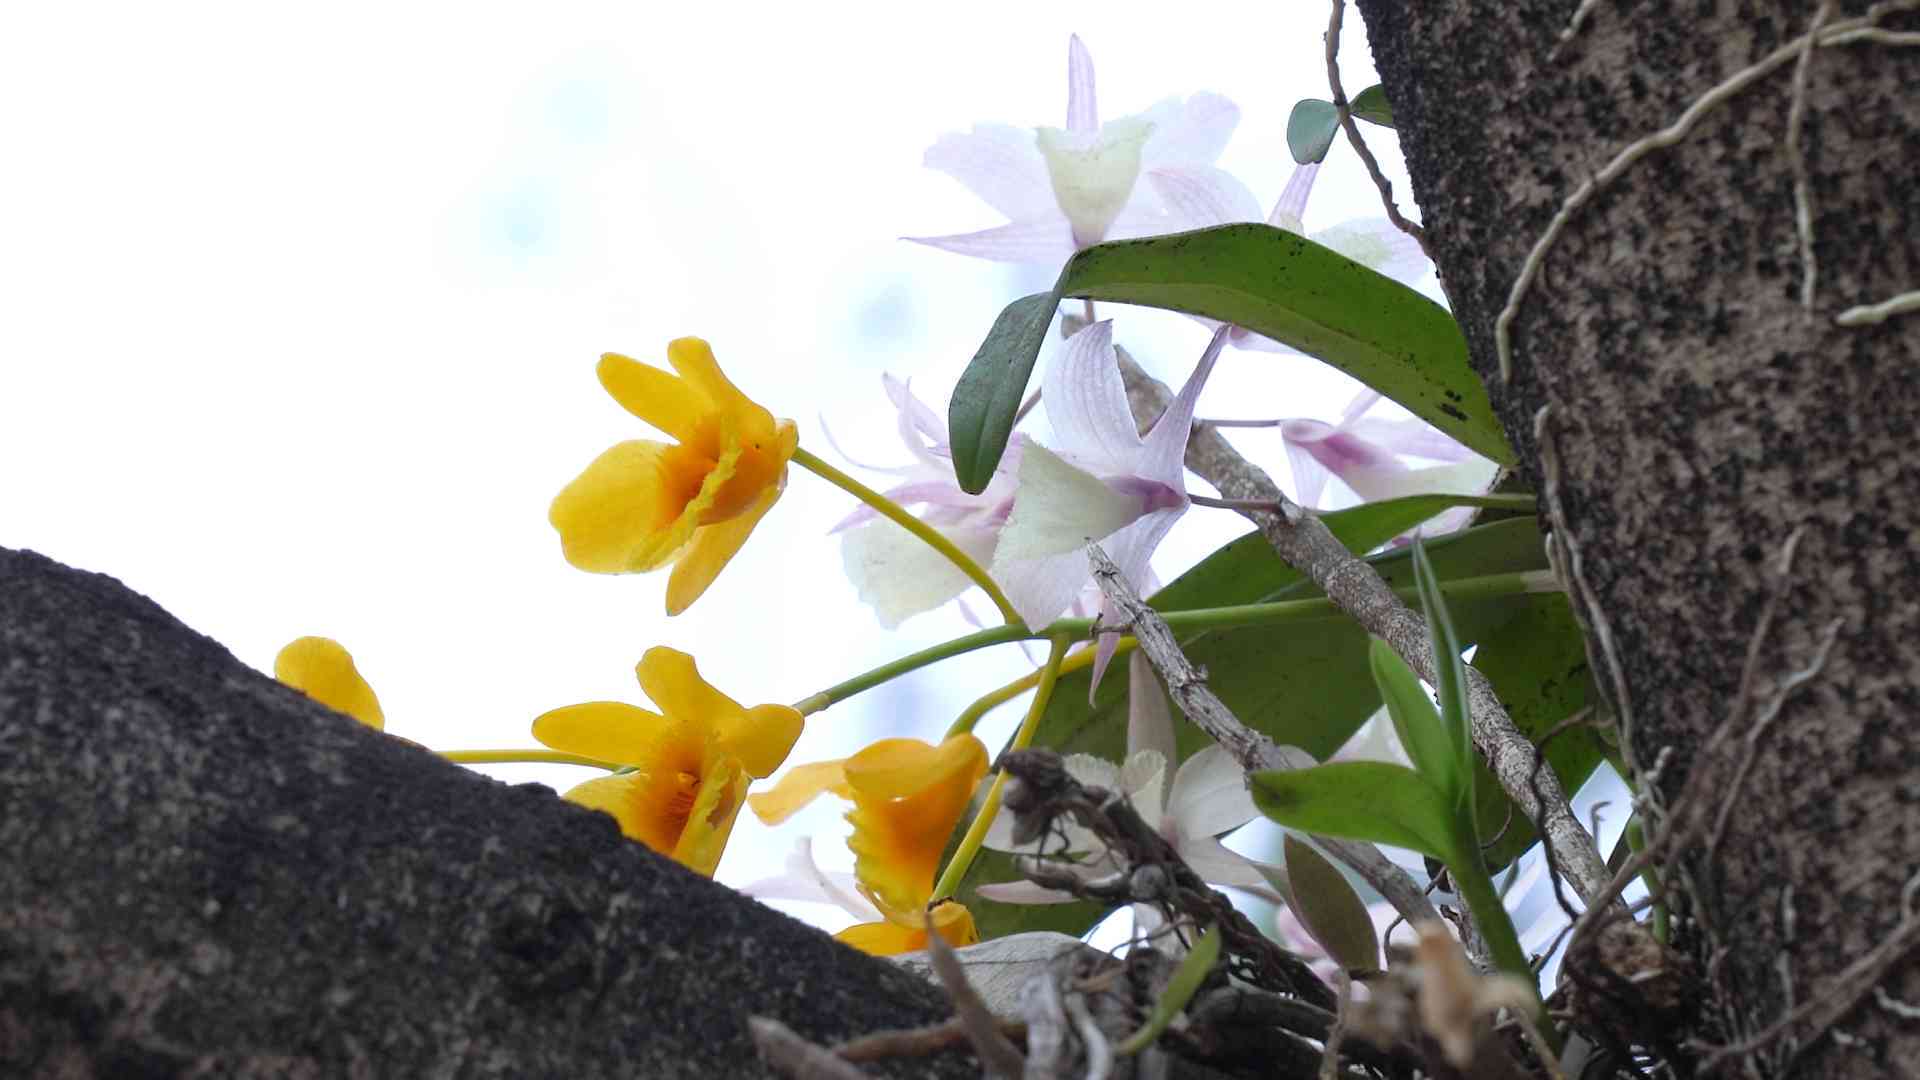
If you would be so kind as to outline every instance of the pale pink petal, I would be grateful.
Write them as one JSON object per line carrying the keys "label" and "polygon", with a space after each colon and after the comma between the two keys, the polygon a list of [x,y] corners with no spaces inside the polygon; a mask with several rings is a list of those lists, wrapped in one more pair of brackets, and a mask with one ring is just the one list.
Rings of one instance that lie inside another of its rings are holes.
{"label": "pale pink petal", "polygon": [[1079,133],[1095,133],[1099,127],[1094,66],[1089,53],[1076,33],[1070,37],[1069,49],[1067,131]]}
{"label": "pale pink petal", "polygon": [[1211,164],[1220,156],[1236,128],[1239,118],[1239,108],[1227,98],[1210,92],[1200,92],[1193,95],[1173,109],[1169,118],[1163,120],[1156,114],[1156,129],[1143,151],[1143,167],[1150,168],[1166,165]]}
{"label": "pale pink petal", "polygon": [[875,921],[882,918],[881,913],[858,893],[856,880],[852,874],[825,872],[819,868],[812,855],[810,837],[800,837],[786,861],[784,874],[753,881],[740,889],[743,894],[763,899],[779,899],[834,904],[859,921]]}
{"label": "pale pink petal", "polygon": [[1147,753],[1158,754],[1163,766],[1178,759],[1170,703],[1158,677],[1146,655],[1136,650],[1129,658],[1129,701],[1127,746],[1130,756]]}
{"label": "pale pink petal", "polygon": [[830,431],[825,415],[821,413],[817,418],[824,437],[832,450],[845,461],[859,468],[882,473],[900,474],[912,471],[913,466],[886,466],[864,462],[854,457],[838,444],[837,440]]}
{"label": "pale pink petal", "polygon": [[1379,392],[1367,387],[1362,387],[1344,409],[1337,426],[1347,428],[1362,417],[1380,401],[1382,396]]}
{"label": "pale pink petal", "polygon": [[1018,904],[1057,904],[1071,902],[1077,899],[1072,893],[1049,889],[1027,880],[981,885],[976,890],[978,895],[987,899],[1003,903]]}
{"label": "pale pink petal", "polygon": [[[892,629],[911,616],[932,610],[965,592],[973,582],[938,551],[893,522],[881,520],[844,533],[842,544],[842,567],[861,601],[870,605],[884,628]],[[978,562],[990,561],[998,535],[992,528],[942,528],[941,533]]]}
{"label": "pale pink petal", "polygon": [[1312,451],[1310,441],[1283,437],[1288,425],[1318,425],[1332,432],[1331,426],[1319,421],[1301,420],[1282,423],[1283,442],[1293,474],[1296,500],[1302,507],[1319,508],[1330,472]]}
{"label": "pale pink petal", "polygon": [[1484,494],[1497,473],[1497,465],[1477,456],[1461,462],[1424,468],[1356,468],[1341,474],[1341,479],[1366,501],[1374,501],[1423,494]]}
{"label": "pale pink petal", "polygon": [[1042,629],[1063,614],[1088,580],[1086,555],[1078,550],[1049,557],[1026,560],[1006,560],[997,556],[990,572],[1023,620],[1030,628]]}
{"label": "pale pink petal", "polygon": [[1313,233],[1310,239],[1400,282],[1411,285],[1423,279],[1432,268],[1432,264],[1415,240],[1383,217],[1347,221]]}
{"label": "pale pink petal", "polygon": [[1128,402],[1113,346],[1111,320],[1099,320],[1081,329],[1056,353],[1043,381],[1042,398],[1061,453],[1102,474],[1132,473],[1142,444]]}
{"label": "pale pink petal", "polygon": [[1351,433],[1389,452],[1448,462],[1462,461],[1471,456],[1472,451],[1425,422],[1415,419],[1389,420],[1376,418],[1359,420],[1347,426]]}
{"label": "pale pink petal", "polygon": [[1248,858],[1232,851],[1212,838],[1200,837],[1188,839],[1184,837],[1177,849],[1182,858],[1203,880],[1216,885],[1226,885],[1257,893],[1269,899],[1279,901],[1283,899],[1274,892],[1266,879]]}
{"label": "pale pink petal", "polygon": [[1321,163],[1315,162],[1296,166],[1273,211],[1267,220],[1271,225],[1304,235],[1303,220],[1307,202]]}
{"label": "pale pink petal", "polygon": [[[1216,330],[1200,360],[1177,396],[1157,421],[1143,441],[1143,453],[1138,470],[1139,474],[1184,492],[1184,459],[1197,400],[1214,365],[1223,349],[1230,328],[1224,325]],[[1124,384],[1120,383],[1121,391],[1124,400]],[[1119,381],[1116,367],[1115,381]]]}
{"label": "pale pink petal", "polygon": [[1258,202],[1244,184],[1224,171],[1211,166],[1154,168],[1146,173],[1146,178],[1159,198],[1167,214],[1166,231],[1175,232],[1204,228],[1234,222],[1253,222],[1261,220]]}
{"label": "pale pink petal", "polygon": [[999,124],[977,125],[967,134],[950,133],[940,138],[925,154],[923,164],[950,176],[1013,221],[1036,218],[1055,209],[1054,196],[1047,168],[1038,150],[1033,131]]}
{"label": "pale pink petal", "polygon": [[1151,184],[1138,184],[1129,201],[1106,229],[1103,238],[1106,242],[1164,235],[1173,232],[1181,231],[1161,206],[1160,199]]}
{"label": "pale pink petal", "polygon": [[[1122,632],[1116,631],[1098,633],[1095,645],[1095,657],[1092,664],[1088,695],[1088,701],[1091,706],[1112,659],[1116,654]],[[1101,610],[1101,618],[1103,622],[1118,614],[1117,610],[1111,610],[1111,604],[1103,603]]]}
{"label": "pale pink petal", "polygon": [[1052,216],[1019,221],[973,233],[933,237],[904,237],[909,241],[960,254],[1003,262],[1062,262],[1076,251],[1070,223],[1055,210]]}
{"label": "pale pink petal", "polygon": [[1258,813],[1247,788],[1244,770],[1225,748],[1214,743],[1189,757],[1176,773],[1168,799],[1167,814],[1176,822],[1182,836],[1215,836],[1243,825]]}

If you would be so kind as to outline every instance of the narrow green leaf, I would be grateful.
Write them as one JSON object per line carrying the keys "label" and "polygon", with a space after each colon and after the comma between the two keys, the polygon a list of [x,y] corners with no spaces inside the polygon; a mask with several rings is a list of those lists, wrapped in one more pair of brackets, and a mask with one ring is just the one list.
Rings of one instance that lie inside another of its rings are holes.
{"label": "narrow green leaf", "polygon": [[1144,1025],[1115,1048],[1117,1055],[1128,1056],[1147,1048],[1172,1023],[1199,989],[1217,962],[1221,949],[1220,936],[1216,926],[1209,926],[1195,942],[1158,999]]}
{"label": "narrow green leaf", "polygon": [[1355,117],[1383,127],[1391,128],[1395,126],[1392,111],[1383,87],[1378,83],[1362,91],[1349,102],[1350,111]]}
{"label": "narrow green leaf", "polygon": [[1332,102],[1311,98],[1298,101],[1290,114],[1286,135],[1290,151],[1297,164],[1304,165],[1323,161],[1339,129],[1338,113]]}
{"label": "narrow green leaf", "polygon": [[1474,787],[1474,765],[1478,759],[1472,742],[1464,663],[1461,657],[1463,649],[1456,634],[1438,578],[1421,539],[1416,537],[1412,546],[1416,581],[1427,620],[1437,678],[1435,684],[1443,730],[1450,742],[1455,763],[1453,775],[1460,785],[1447,791],[1456,810],[1464,812],[1473,807]]}
{"label": "narrow green leaf", "polygon": [[1417,770],[1452,801],[1460,792],[1462,765],[1449,731],[1430,700],[1418,677],[1386,643],[1376,638],[1371,640],[1369,654],[1373,676],[1381,692],[1396,732]]}
{"label": "narrow green leaf", "polygon": [[[1373,971],[1381,968],[1380,945],[1367,907],[1344,875],[1308,844],[1289,834],[1284,839],[1285,882],[1273,882],[1283,893],[1304,927],[1335,962],[1348,971]],[[1272,880],[1280,875],[1269,873],[1264,864],[1254,863]]]}
{"label": "narrow green leaf", "polygon": [[1454,842],[1453,812],[1445,796],[1418,772],[1396,765],[1370,761],[1346,761],[1299,770],[1262,771],[1250,774],[1250,791],[1257,808],[1268,818],[1286,827],[1320,835],[1389,844],[1426,854],[1443,862],[1453,862],[1459,849]]}
{"label": "narrow green leaf", "polygon": [[1179,311],[1228,322],[1300,349],[1350,374],[1480,454],[1504,465],[1516,460],[1478,376],[1471,366],[1466,341],[1451,313],[1406,286],[1295,233],[1268,225],[1241,223],[1178,234],[1102,244],[1080,251],[1065,267],[1056,287],[1062,297],[1115,301]]}
{"label": "narrow green leaf", "polygon": [[1010,439],[1016,414],[1059,302],[1056,293],[1032,294],[1010,303],[1002,312],[957,383],[949,407],[949,436],[957,481],[962,489],[976,495],[987,487]]}

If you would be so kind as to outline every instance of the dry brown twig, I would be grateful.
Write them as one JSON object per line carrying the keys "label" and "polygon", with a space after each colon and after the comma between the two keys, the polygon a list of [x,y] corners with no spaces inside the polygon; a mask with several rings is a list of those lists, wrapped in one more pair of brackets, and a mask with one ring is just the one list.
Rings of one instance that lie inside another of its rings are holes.
{"label": "dry brown twig", "polygon": [[[1437,678],[1425,617],[1409,609],[1371,566],[1349,551],[1318,518],[1290,501],[1263,471],[1238,454],[1218,432],[1197,424],[1187,446],[1186,466],[1229,498],[1273,503],[1281,508],[1276,512],[1246,511],[1282,560],[1300,571],[1367,632],[1384,640],[1420,676],[1431,683]],[[1573,814],[1558,777],[1545,770],[1536,796],[1532,782],[1539,753],[1514,724],[1484,675],[1470,666],[1466,669],[1473,738],[1503,790],[1556,848],[1567,877],[1577,893],[1589,904],[1606,889],[1610,876],[1592,837]],[[1123,354],[1119,361],[1136,418],[1150,425],[1172,399],[1172,392]]]}
{"label": "dry brown twig", "polygon": [[1430,260],[1431,255],[1423,228],[1405,217],[1400,211],[1393,197],[1392,187],[1358,129],[1342,84],[1338,69],[1337,58],[1346,0],[1334,0],[1326,37],[1325,59],[1331,96],[1342,128],[1378,190],[1388,219],[1395,227],[1415,240]]}

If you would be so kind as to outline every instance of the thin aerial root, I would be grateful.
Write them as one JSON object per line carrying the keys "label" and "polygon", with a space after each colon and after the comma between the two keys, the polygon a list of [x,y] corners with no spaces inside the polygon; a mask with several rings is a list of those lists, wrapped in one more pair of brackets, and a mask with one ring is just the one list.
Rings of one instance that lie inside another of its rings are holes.
{"label": "thin aerial root", "polygon": [[1809,76],[1818,32],[1832,14],[1833,0],[1823,0],[1813,17],[1809,30],[1803,41],[1792,84],[1792,100],[1788,119],[1785,146],[1793,179],[1795,221],[1801,252],[1803,274],[1801,292],[1802,307],[1812,309],[1818,269],[1814,245],[1811,184],[1804,148],[1801,141],[1807,107]]}
{"label": "thin aerial root", "polygon": [[1896,295],[1880,303],[1853,307],[1842,312],[1834,318],[1837,325],[1848,327],[1875,325],[1901,314],[1920,310],[1920,289]]}
{"label": "thin aerial root", "polygon": [[1341,82],[1337,65],[1337,56],[1346,0],[1334,0],[1326,40],[1326,61],[1330,92],[1342,128],[1379,192],[1388,219],[1395,227],[1415,240],[1429,259],[1433,256],[1427,245],[1424,228],[1403,216],[1394,200],[1391,185],[1359,131]]}

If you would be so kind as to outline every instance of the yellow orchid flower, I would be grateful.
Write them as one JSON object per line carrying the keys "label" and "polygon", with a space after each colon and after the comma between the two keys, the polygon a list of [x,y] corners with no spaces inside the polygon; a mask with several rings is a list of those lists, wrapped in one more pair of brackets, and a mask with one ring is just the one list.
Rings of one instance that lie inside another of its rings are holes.
{"label": "yellow orchid flower", "polygon": [[566,792],[565,799],[613,815],[625,834],[709,878],[718,864],[752,778],[767,776],[781,766],[803,726],[802,714],[787,705],[742,706],[704,681],[690,655],[668,648],[650,648],[636,668],[639,684],[661,713],[618,702],[593,702],[552,710],[535,719],[533,737],[552,749],[631,766],[635,770],[587,781]]}
{"label": "yellow orchid flower", "polygon": [[306,636],[289,643],[275,656],[274,671],[276,680],[303,692],[318,702],[345,714],[376,730],[384,730],[384,714],[371,687],[358,672],[349,653],[336,641],[324,637]]}
{"label": "yellow orchid flower", "polygon": [[601,455],[554,499],[548,517],[561,536],[565,558],[576,567],[598,573],[648,572],[673,563],[666,599],[670,616],[685,610],[704,592],[778,498],[785,484],[787,464],[797,450],[797,427],[748,399],[721,373],[709,344],[690,336],[669,342],[667,354],[675,375],[610,352],[598,365],[599,381],[621,406],[678,442],[671,444],[648,440],[623,441]]}
{"label": "yellow orchid flower", "polygon": [[[883,921],[856,924],[835,937],[876,956],[923,950],[929,941],[925,922],[941,854],[988,766],[985,746],[972,734],[959,734],[936,746],[915,739],[895,738],[878,741],[849,758],[795,767],[771,790],[748,800],[757,816],[776,825],[826,791],[853,802],[847,818],[855,830],[848,844],[856,856],[855,875],[860,891],[883,916]],[[943,900],[931,912],[936,932],[956,946],[974,943],[978,936],[970,912],[957,901]]]}

